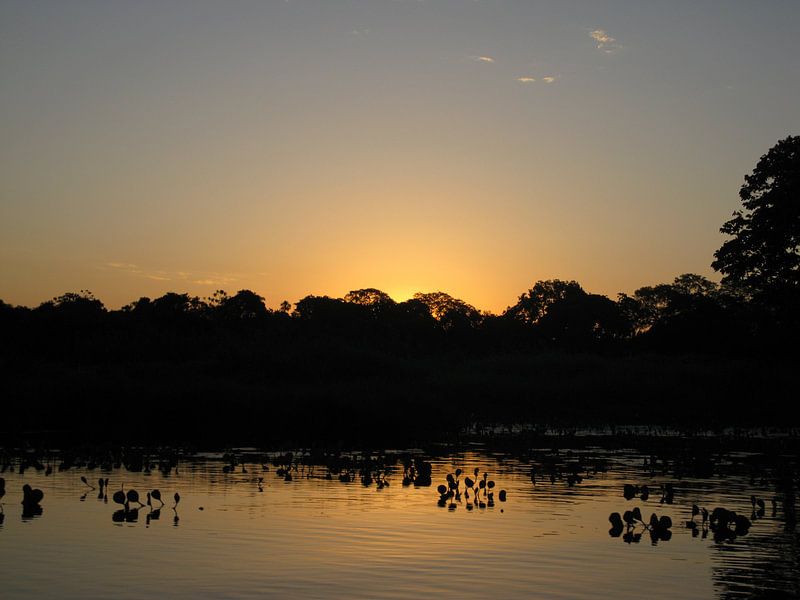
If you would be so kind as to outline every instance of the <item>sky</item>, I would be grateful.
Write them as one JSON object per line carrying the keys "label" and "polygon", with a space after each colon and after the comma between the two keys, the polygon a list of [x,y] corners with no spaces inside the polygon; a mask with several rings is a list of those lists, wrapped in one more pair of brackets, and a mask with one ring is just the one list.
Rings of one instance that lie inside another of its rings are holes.
{"label": "sky", "polygon": [[445,291],[484,310],[501,311],[539,279],[576,279],[588,291],[614,296],[692,272],[718,279],[709,266],[724,238],[718,229],[739,206],[738,189],[763,154],[780,139],[800,133],[800,1],[702,1],[698,2],[463,0],[84,1],[0,0],[0,299],[32,307],[63,292],[89,289],[110,308],[175,290],[205,297],[218,290],[250,289],[264,296],[270,307],[311,294],[341,296],[354,288],[377,287],[400,301],[419,291]]}

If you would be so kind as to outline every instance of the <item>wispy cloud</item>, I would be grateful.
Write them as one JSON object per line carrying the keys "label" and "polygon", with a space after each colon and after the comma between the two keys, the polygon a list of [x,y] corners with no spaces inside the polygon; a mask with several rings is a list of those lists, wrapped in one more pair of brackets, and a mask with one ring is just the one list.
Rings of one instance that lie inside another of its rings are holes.
{"label": "wispy cloud", "polygon": [[517,81],[521,83],[527,84],[528,83],[532,83],[536,81],[535,78],[526,76],[521,76],[523,77],[517,77],[516,80]]}
{"label": "wispy cloud", "polygon": [[491,63],[495,63],[496,61],[494,57],[483,55],[479,55],[481,56],[475,56],[469,57],[473,60],[477,62]]}
{"label": "wispy cloud", "polygon": [[170,271],[146,269],[132,263],[113,261],[103,264],[99,268],[106,270],[111,270],[155,281],[166,281],[189,282],[197,285],[214,286],[221,286],[234,284],[241,279],[241,274],[228,274],[213,272]]}
{"label": "wispy cloud", "polygon": [[193,283],[200,285],[213,286],[222,286],[234,283],[238,280],[236,277],[215,273],[210,273],[198,279],[193,280]]}
{"label": "wispy cloud", "polygon": [[168,272],[158,270],[154,271],[145,269],[136,264],[130,263],[112,261],[104,264],[99,268],[108,269],[158,281],[169,281],[173,279]]}
{"label": "wispy cloud", "polygon": [[137,265],[130,263],[114,262],[110,262],[103,265],[108,268],[128,271],[135,272],[140,271],[140,269]]}
{"label": "wispy cloud", "polygon": [[597,43],[597,48],[606,53],[610,54],[621,48],[621,46],[615,38],[610,36],[604,29],[596,29],[588,33]]}

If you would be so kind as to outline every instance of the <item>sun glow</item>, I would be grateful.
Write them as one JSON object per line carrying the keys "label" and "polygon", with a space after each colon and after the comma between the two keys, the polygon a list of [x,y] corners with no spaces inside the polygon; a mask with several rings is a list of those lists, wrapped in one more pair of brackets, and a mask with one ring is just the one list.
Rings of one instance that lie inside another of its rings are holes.
{"label": "sun glow", "polygon": [[402,302],[411,299],[414,295],[416,293],[422,290],[407,286],[399,286],[395,287],[389,287],[386,291],[391,297],[391,298],[397,302]]}

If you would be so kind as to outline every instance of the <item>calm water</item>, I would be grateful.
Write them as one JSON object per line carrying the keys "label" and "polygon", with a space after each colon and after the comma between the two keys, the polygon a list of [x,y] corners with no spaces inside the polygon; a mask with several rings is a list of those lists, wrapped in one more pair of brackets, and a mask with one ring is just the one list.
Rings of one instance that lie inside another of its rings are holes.
{"label": "calm water", "polygon": [[[543,473],[533,485],[529,462],[477,451],[433,459],[432,487],[402,486],[403,465],[391,466],[388,488],[324,479],[325,468],[300,467],[290,483],[277,476],[275,465],[264,471],[261,459],[249,458],[232,473],[225,473],[219,456],[201,456],[180,462],[177,474],[74,469],[45,476],[44,472],[5,473],[4,521],[0,527],[0,598],[413,598],[436,597],[471,598],[685,598],[746,597],[773,589],[791,598],[800,591],[800,546],[796,532],[787,530],[781,503],[773,517],[770,500],[775,492],[746,475],[676,480],[668,475],[649,475],[635,451],[582,451],[608,461],[608,468],[571,487],[562,479],[552,483]],[[768,501],[765,517],[756,520],[747,535],[721,543],[684,528],[694,502],[709,509],[720,505],[750,515],[751,493]],[[471,472],[477,466],[509,494],[506,502],[467,511],[464,500],[453,510],[438,506],[436,486],[459,467]],[[94,484],[100,476],[110,478],[109,489],[160,489],[168,505],[148,520],[149,507],[139,511],[137,522],[115,522],[112,517],[119,506],[99,498],[80,481],[81,474]],[[653,544],[646,532],[638,544],[609,536],[608,515],[639,506],[647,521],[651,512],[669,515],[674,522],[671,539]],[[648,501],[623,499],[623,483],[647,484],[654,490],[667,481],[676,485],[673,505],[660,504],[657,490]],[[21,488],[25,482],[44,491],[41,516],[22,519]],[[176,511],[171,510],[175,490],[182,496]]]}

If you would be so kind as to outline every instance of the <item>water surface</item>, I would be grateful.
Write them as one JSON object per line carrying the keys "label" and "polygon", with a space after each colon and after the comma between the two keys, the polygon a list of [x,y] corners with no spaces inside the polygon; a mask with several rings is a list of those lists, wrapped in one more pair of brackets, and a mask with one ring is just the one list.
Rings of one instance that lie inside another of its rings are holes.
{"label": "water surface", "polygon": [[[710,598],[746,597],[767,592],[792,597],[800,591],[798,536],[785,520],[785,507],[779,503],[773,516],[770,500],[776,493],[773,485],[748,473],[676,478],[671,473],[652,473],[637,452],[585,449],[559,455],[565,464],[574,459],[607,466],[606,472],[585,472],[582,482],[570,486],[563,475],[552,484],[541,464],[535,485],[530,479],[531,461],[477,450],[432,458],[432,487],[402,486],[403,466],[399,462],[388,467],[388,487],[325,479],[326,468],[300,465],[287,482],[265,458],[238,454],[243,463],[227,474],[219,455],[203,455],[184,460],[170,474],[77,468],[45,475],[43,471],[5,472],[4,522],[0,526],[0,596],[10,598],[291,598],[401,598],[446,597],[468,598]],[[685,528],[693,503],[709,508],[723,506],[751,516],[751,495],[766,499],[765,517],[756,519],[747,535],[719,542]],[[468,510],[464,499],[439,507],[436,486],[458,467],[470,472],[477,467],[507,493],[507,501]],[[652,512],[672,518],[672,539],[653,542],[646,531],[637,544],[609,535],[609,514],[639,506],[646,520]],[[115,505],[110,495],[122,485],[141,493],[158,487],[167,505],[159,512],[144,506],[133,521],[114,522]],[[22,519],[22,484],[27,483],[45,492],[41,515]],[[647,484],[653,491],[649,500],[624,500],[622,492],[624,483]],[[108,499],[100,498],[81,481],[81,475],[96,486],[98,477],[110,478]],[[660,503],[659,485],[672,483],[676,489],[673,504]],[[173,495],[177,490],[182,498],[174,511]]]}

